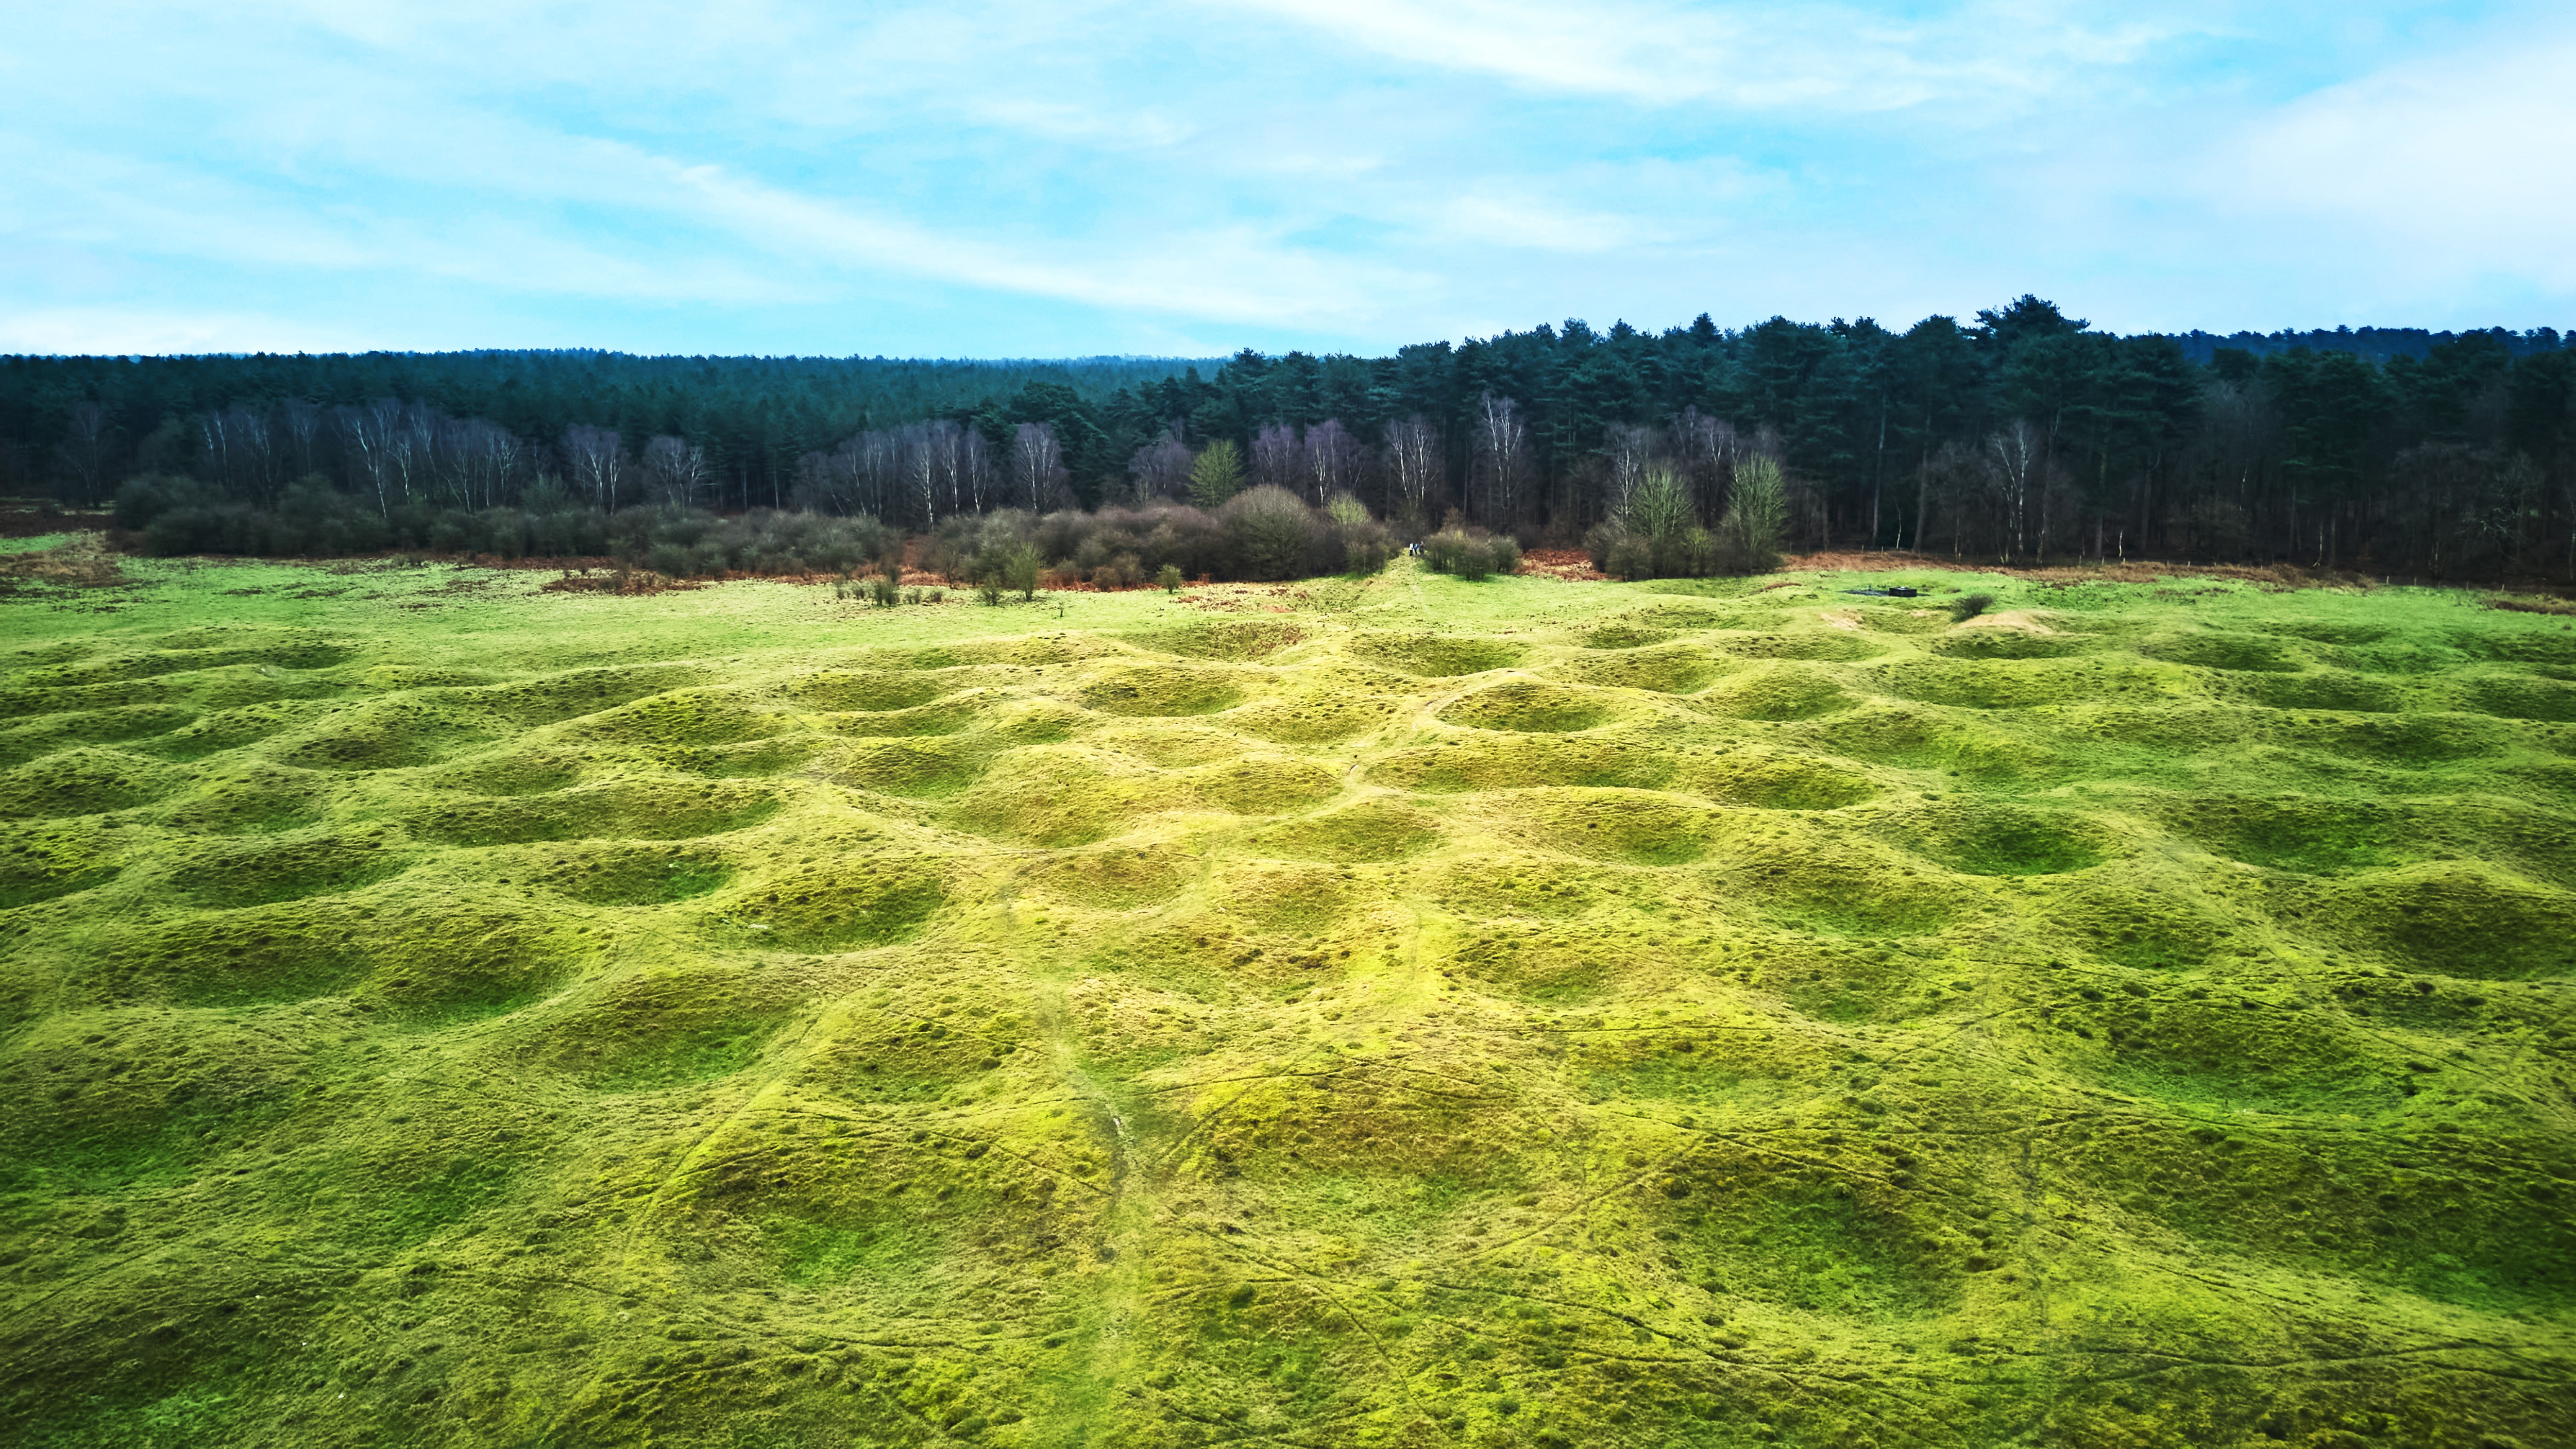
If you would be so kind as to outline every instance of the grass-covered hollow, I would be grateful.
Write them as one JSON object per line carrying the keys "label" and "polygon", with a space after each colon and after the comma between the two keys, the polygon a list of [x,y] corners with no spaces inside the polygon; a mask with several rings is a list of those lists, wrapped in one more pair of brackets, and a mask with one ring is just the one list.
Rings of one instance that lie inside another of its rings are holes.
{"label": "grass-covered hollow", "polygon": [[2576,1442],[2576,984],[2575,632],[2449,592],[1971,579],[1983,612],[1842,594],[1831,576],[1653,586],[1390,572],[1359,582],[871,609],[820,588],[749,582],[642,597],[541,591],[529,575],[384,566],[311,599],[303,567],[141,563],[110,593],[23,589],[0,611],[0,1440],[27,1445],[1168,1446],[2526,1446]]}

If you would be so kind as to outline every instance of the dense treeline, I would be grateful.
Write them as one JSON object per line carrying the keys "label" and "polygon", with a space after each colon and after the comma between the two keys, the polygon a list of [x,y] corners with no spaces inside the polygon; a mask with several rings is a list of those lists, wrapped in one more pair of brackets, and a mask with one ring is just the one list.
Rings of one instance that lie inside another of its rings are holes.
{"label": "dense treeline", "polygon": [[632,567],[672,576],[848,574],[873,567],[900,547],[902,538],[872,517],[758,509],[726,516],[694,507],[634,506],[610,511],[577,501],[545,479],[508,503],[482,508],[438,507],[414,500],[381,510],[373,500],[309,480],[264,503],[237,497],[194,479],[149,475],[130,480],[117,494],[115,522],[139,536],[144,552],[165,556],[206,553],[278,557],[335,557],[403,550],[503,559],[612,557]]}
{"label": "dense treeline", "polygon": [[639,451],[656,435],[682,437],[700,452],[706,500],[732,509],[783,505],[800,458],[862,430],[957,414],[1023,390],[1046,406],[1068,410],[1118,389],[1180,373],[1187,361],[1123,358],[1034,361],[643,357],[598,351],[495,351],[428,354],[0,358],[0,488],[24,494],[51,485],[73,501],[102,499],[130,473],[192,473],[254,488],[264,479],[322,472],[347,489],[361,486],[365,463],[390,451],[469,453],[503,440],[457,434],[458,421],[486,422],[534,453],[515,460],[529,479],[553,464],[537,455],[577,427],[617,432]]}
{"label": "dense treeline", "polygon": [[[2416,328],[2348,328],[2263,332],[2240,331],[2222,336],[2197,329],[2175,336],[2189,360],[2206,366],[2222,348],[2243,351],[2258,357],[2301,349],[2354,353],[2382,364],[2400,357],[2423,360],[2437,347],[2459,341],[2459,334]],[[2493,337],[2512,355],[2551,351],[2576,340],[2562,337],[2555,329],[2543,327],[2519,334],[2496,328],[2482,335]]]}
{"label": "dense treeline", "polygon": [[[1584,542],[1621,572],[1693,572],[1760,565],[1766,517],[1797,547],[1903,548],[2018,561],[2131,556],[2282,559],[2451,578],[2576,574],[2576,353],[2555,332],[2431,334],[2392,330],[2231,337],[2110,336],[2028,295],[1965,324],[1934,316],[1899,332],[1862,320],[1597,331],[1579,321],[1377,357],[1241,354],[1206,371],[1181,363],[1104,362],[1043,366],[619,358],[604,354],[461,354],[427,358],[11,359],[0,363],[0,418],[23,469],[78,497],[101,497],[132,473],[185,474],[246,509],[273,511],[292,488],[325,489],[389,518],[404,507],[489,512],[538,489],[609,516],[624,507],[798,508],[924,532],[1000,510],[1221,508],[1242,488],[1273,486],[1320,510],[1341,498],[1418,535],[1447,517],[1531,541]],[[1755,475],[1778,482],[1778,498],[1738,496]]]}

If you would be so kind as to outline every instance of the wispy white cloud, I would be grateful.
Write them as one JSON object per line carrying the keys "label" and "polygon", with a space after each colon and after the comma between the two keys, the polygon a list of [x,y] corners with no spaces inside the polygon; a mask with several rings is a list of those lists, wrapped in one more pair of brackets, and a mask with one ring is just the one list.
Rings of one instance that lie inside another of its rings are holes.
{"label": "wispy white cloud", "polygon": [[1183,119],[1148,110],[1117,114],[1096,106],[1026,99],[1004,98],[983,102],[973,109],[977,118],[1049,140],[1121,151],[1161,149],[1181,144],[1197,133],[1197,127]]}
{"label": "wispy white cloud", "polygon": [[2576,290],[2576,108],[2576,24],[2545,36],[2516,35],[2452,55],[2404,61],[2369,76],[2320,91],[2272,114],[2256,118],[2206,161],[2205,173],[2222,204],[2238,215],[2307,222],[2305,238],[2322,249],[2359,235],[2386,242],[2389,260],[2407,271],[2457,279],[2491,270],[2518,273],[2553,288]]}
{"label": "wispy white cloud", "polygon": [[1633,0],[1229,0],[1235,6],[1297,22],[1393,58],[1440,68],[1491,74],[1531,89],[1612,96],[1655,105],[1704,102],[1749,109],[1883,110],[1944,98],[1985,104],[2059,90],[2075,71],[2122,65],[2188,27],[2176,21],[2129,19],[2089,25],[2062,8],[2036,3],[1968,5],[1946,14],[1892,16],[1858,6],[1785,4],[1723,8]]}
{"label": "wispy white cloud", "polygon": [[[1282,243],[1283,225],[1208,219],[1152,235],[1069,235],[1040,218],[993,216],[980,225],[930,223],[906,215],[899,199],[863,199],[763,180],[736,167],[546,125],[407,81],[326,67],[293,90],[239,104],[225,122],[239,143],[281,158],[268,176],[251,179],[104,154],[52,155],[21,143],[13,180],[0,181],[0,198],[17,191],[34,226],[55,236],[242,264],[415,272],[505,289],[662,302],[794,303],[846,299],[852,278],[889,273],[1021,296],[1212,322],[1273,326],[1364,323],[1379,292],[1420,283],[1397,266]],[[995,105],[1010,125],[1105,140],[1083,109],[1022,102]],[[1186,126],[1147,115],[1120,123],[1119,144],[1169,145],[1188,136]],[[618,223],[566,226],[567,208]]]}
{"label": "wispy white cloud", "polygon": [[1283,248],[1257,228],[1241,226],[1208,229],[1160,241],[1112,260],[1084,245],[1009,246],[933,230],[742,178],[714,165],[674,166],[670,180],[705,203],[692,214],[725,225],[763,245],[831,263],[882,266],[1006,291],[1107,307],[1268,324],[1321,320],[1350,323],[1370,316],[1372,295],[1406,279],[1396,267]]}
{"label": "wispy white cloud", "polygon": [[127,355],[272,351],[347,351],[374,345],[363,329],[336,329],[309,319],[260,312],[173,310],[120,307],[74,307],[0,311],[0,353]]}
{"label": "wispy white cloud", "polygon": [[491,289],[645,301],[786,302],[813,295],[722,258],[625,255],[489,206],[472,206],[425,226],[416,214],[386,214],[364,202],[293,188],[262,186],[128,157],[83,153],[34,154],[25,148],[0,144],[0,198],[24,216],[19,234],[57,246],[112,246],[127,253],[194,258],[271,272],[366,272],[422,275]]}
{"label": "wispy white cloud", "polygon": [[1528,248],[1560,253],[1597,254],[1654,246],[1669,240],[1668,224],[1652,216],[1588,210],[1530,196],[1512,196],[1486,191],[1456,198],[1443,210],[1443,229],[1453,237],[1493,247]]}
{"label": "wispy white cloud", "polygon": [[101,346],[273,325],[283,346],[313,337],[967,353],[1387,344],[1572,314],[1655,325],[1691,316],[1957,313],[2032,288],[2112,325],[2236,325],[2254,305],[2337,320],[2363,303],[2434,321],[2576,295],[2568,251],[2572,117],[2555,79],[2576,69],[2563,22],[2510,8],[2435,23],[2408,0],[2358,0],[2334,13],[2222,12],[2205,0],[1937,0],[1933,5],[1491,0],[955,0],[837,8],[806,0],[547,8],[480,0],[246,0],[219,13],[152,0],[93,0],[20,19],[0,55],[0,316],[96,322]]}

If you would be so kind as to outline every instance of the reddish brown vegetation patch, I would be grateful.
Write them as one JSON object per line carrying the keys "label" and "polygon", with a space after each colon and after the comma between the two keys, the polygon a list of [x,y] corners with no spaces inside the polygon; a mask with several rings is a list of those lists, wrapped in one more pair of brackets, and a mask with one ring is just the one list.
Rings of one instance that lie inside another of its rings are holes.
{"label": "reddish brown vegetation patch", "polygon": [[[70,542],[48,550],[0,555],[0,592],[13,592],[24,584],[41,584],[59,588],[102,588],[127,583],[116,556],[104,547],[100,534],[79,534]],[[12,536],[39,536],[31,533]]]}
{"label": "reddish brown vegetation patch", "polygon": [[1190,588],[1180,596],[1183,603],[1209,611],[1242,613],[1255,612],[1282,613],[1291,612],[1295,603],[1310,598],[1310,591],[1301,586],[1282,584],[1211,584],[1203,582]]}
{"label": "reddish brown vegetation patch", "polygon": [[1607,577],[1592,566],[1588,552],[1578,549],[1532,549],[1522,555],[1521,573],[1548,577],[1566,581],[1602,581]]}
{"label": "reddish brown vegetation patch", "polygon": [[2315,568],[2290,564],[2239,564],[2160,561],[2092,562],[2039,566],[2014,566],[1988,560],[1899,552],[1825,551],[1792,557],[1783,566],[1793,570],[1871,573],[1932,570],[2006,576],[2054,587],[2084,583],[2153,583],[2184,579],[2234,580],[2277,588],[2380,587],[2382,577],[2347,569]]}
{"label": "reddish brown vegetation patch", "polygon": [[540,591],[591,592],[630,596],[656,594],[664,592],[693,590],[705,587],[709,580],[693,579],[677,579],[647,571],[613,569],[605,573],[569,572],[543,585]]}

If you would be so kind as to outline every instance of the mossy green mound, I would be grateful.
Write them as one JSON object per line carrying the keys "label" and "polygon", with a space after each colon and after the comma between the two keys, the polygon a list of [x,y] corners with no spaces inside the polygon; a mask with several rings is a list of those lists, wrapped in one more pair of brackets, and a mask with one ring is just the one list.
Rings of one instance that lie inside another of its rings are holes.
{"label": "mossy green mound", "polygon": [[754,787],[647,778],[610,781],[527,797],[433,801],[415,808],[406,821],[411,831],[427,839],[465,846],[623,836],[650,839],[684,839],[718,834],[750,826],[777,809],[776,796]]}
{"label": "mossy green mound", "polygon": [[1594,626],[1580,636],[1582,642],[1593,648],[1614,650],[1633,649],[1665,641],[1671,636],[1666,630],[1627,620],[1617,620]]}
{"label": "mossy green mound", "polygon": [[301,600],[303,567],[136,563],[153,585],[107,614],[61,610],[41,587],[0,600],[18,646],[0,670],[0,1434],[26,1445],[1131,1446],[2330,1446],[2576,1443],[2576,1026],[2576,638],[2546,616],[2466,614],[2451,595],[1974,581],[1998,603],[1986,621],[1763,579],[1638,586],[1390,573],[1340,584],[873,609],[774,582],[639,598],[543,592],[529,575],[390,569],[350,595]]}
{"label": "mossy green mound", "polygon": [[218,845],[210,843],[197,847],[171,871],[166,884],[175,895],[198,904],[219,907],[244,906],[346,891],[401,871],[409,858],[382,833],[326,832]]}
{"label": "mossy green mound", "polygon": [[1495,638],[1361,630],[1344,646],[1353,657],[1421,678],[1450,678],[1510,667],[1528,658],[1525,647]]}
{"label": "mossy green mound", "polygon": [[1649,690],[1660,693],[1689,694],[1731,668],[1705,646],[1686,643],[1652,646],[1641,642],[1630,652],[1578,659],[1563,669],[1563,676],[1578,683]]}
{"label": "mossy green mound", "polygon": [[0,773],[0,819],[57,818],[108,813],[155,800],[177,788],[184,775],[158,762],[108,749],[76,747],[56,753],[32,765]]}
{"label": "mossy green mound", "polygon": [[1698,696],[1712,712],[1743,719],[1769,721],[1797,720],[1832,714],[1851,708],[1857,702],[1834,676],[1809,666],[1785,665],[1727,679]]}
{"label": "mossy green mound", "polygon": [[1392,861],[1407,858],[1435,846],[1443,835],[1437,816],[1413,805],[1382,798],[1363,800],[1340,808],[1292,820],[1265,830],[1254,837],[1256,844],[1284,857],[1347,863]]}
{"label": "mossy green mound", "polygon": [[1611,707],[1605,698],[1583,691],[1531,682],[1516,681],[1492,686],[1461,698],[1442,711],[1439,717],[1450,723],[1482,729],[1538,733],[1569,733],[1588,729],[1610,717]]}
{"label": "mossy green mound", "polygon": [[949,679],[943,671],[934,673],[876,670],[832,670],[819,672],[791,681],[784,691],[799,702],[813,708],[838,711],[884,712],[909,710],[962,688],[965,681]]}
{"label": "mossy green mound", "polygon": [[1236,678],[1218,671],[1177,667],[1134,666],[1110,672],[1086,686],[1081,697],[1093,708],[1107,713],[1140,716],[1170,716],[1204,714],[1224,709],[1244,698],[1242,685]]}
{"label": "mossy green mound", "polygon": [[569,898],[590,905],[655,905],[702,896],[729,883],[737,873],[736,863],[723,852],[702,847],[610,844],[584,847],[553,859],[532,873],[535,879]]}
{"label": "mossy green mound", "polygon": [[1143,631],[1131,636],[1132,641],[1148,649],[1197,658],[1236,661],[1256,660],[1302,641],[1306,632],[1296,623],[1286,620],[1225,619],[1194,623],[1177,627]]}

